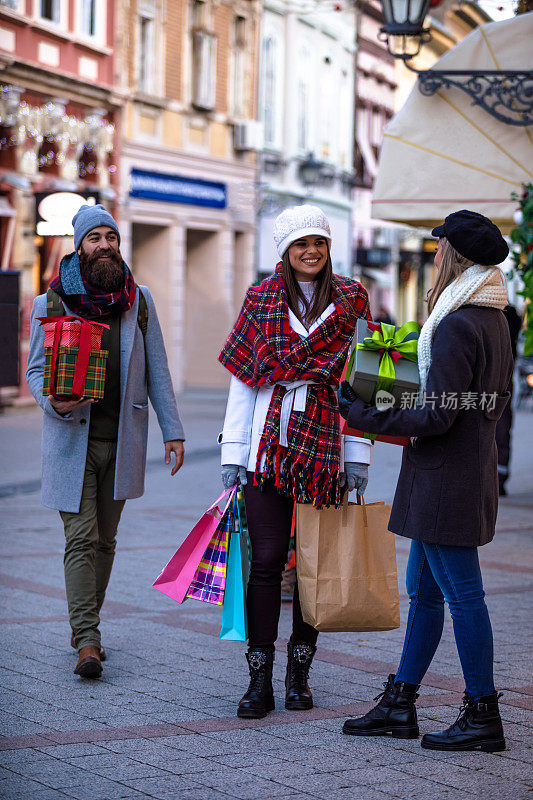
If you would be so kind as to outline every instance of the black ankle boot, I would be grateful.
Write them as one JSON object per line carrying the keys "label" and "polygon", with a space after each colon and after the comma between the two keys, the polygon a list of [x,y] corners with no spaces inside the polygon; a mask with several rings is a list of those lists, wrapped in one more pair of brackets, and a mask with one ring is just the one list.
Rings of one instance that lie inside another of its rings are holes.
{"label": "black ankle boot", "polygon": [[237,716],[243,718],[262,718],[275,708],[275,704],[272,683],[272,675],[274,656],[274,651],[268,648],[260,647],[254,647],[249,649],[246,655],[249,665],[250,683],[247,691],[240,701],[238,707]]}
{"label": "black ankle boot", "polygon": [[418,686],[401,682],[395,683],[395,674],[390,674],[387,681],[384,685],[384,691],[374,699],[379,700],[378,704],[364,716],[347,720],[344,724],[343,733],[352,735],[367,736],[390,735],[396,738],[410,739],[418,737],[419,733],[415,703],[418,696],[417,692]]}
{"label": "black ankle boot", "polygon": [[287,669],[285,681],[286,691],[285,708],[291,710],[307,710],[313,708],[313,700],[311,691],[308,685],[308,677],[313,657],[316,651],[316,647],[307,643],[294,643],[290,640],[287,645],[288,657]]}
{"label": "black ankle boot", "polygon": [[506,747],[501,719],[498,707],[498,700],[501,695],[496,692],[481,698],[475,702],[466,692],[457,719],[450,727],[443,731],[424,735],[421,741],[421,746],[427,749],[453,751],[467,751],[479,749],[484,752],[504,751]]}

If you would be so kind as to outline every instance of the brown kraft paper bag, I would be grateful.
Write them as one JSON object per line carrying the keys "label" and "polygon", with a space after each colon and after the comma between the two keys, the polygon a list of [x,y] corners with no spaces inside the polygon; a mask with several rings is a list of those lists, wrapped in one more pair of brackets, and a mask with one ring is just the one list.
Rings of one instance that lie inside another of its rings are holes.
{"label": "brown kraft paper bag", "polygon": [[361,505],[347,502],[347,493],[339,510],[332,507],[318,510],[311,504],[296,504],[296,564],[300,601],[304,621],[321,631],[375,631],[396,629],[400,624],[399,599],[394,535],[387,530],[391,507],[381,502]]}

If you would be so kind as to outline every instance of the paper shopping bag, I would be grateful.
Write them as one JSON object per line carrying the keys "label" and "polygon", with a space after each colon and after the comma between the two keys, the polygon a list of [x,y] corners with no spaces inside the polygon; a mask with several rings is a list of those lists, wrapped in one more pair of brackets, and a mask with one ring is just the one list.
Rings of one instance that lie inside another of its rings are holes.
{"label": "paper shopping bag", "polygon": [[224,596],[229,538],[233,517],[232,510],[228,509],[219,523],[212,537],[189,587],[186,597],[217,605],[222,605]]}
{"label": "paper shopping bag", "polygon": [[296,541],[296,569],[303,620],[320,631],[378,631],[398,628],[400,623],[399,602],[394,535],[386,530],[391,508],[383,503],[360,504],[348,503],[347,494],[339,510],[332,507],[318,510],[311,504],[297,504]]}
{"label": "paper shopping bag", "polygon": [[211,540],[229,505],[235,494],[236,488],[235,487],[224,492],[206,511],[174,555],[163,569],[152,586],[181,604],[185,598],[198,567]]}
{"label": "paper shopping bag", "polygon": [[243,525],[237,495],[234,499],[233,525],[230,535],[226,581],[222,615],[222,624],[219,638],[223,640],[246,641],[248,636],[246,605],[246,594],[249,566],[248,556],[247,535]]}

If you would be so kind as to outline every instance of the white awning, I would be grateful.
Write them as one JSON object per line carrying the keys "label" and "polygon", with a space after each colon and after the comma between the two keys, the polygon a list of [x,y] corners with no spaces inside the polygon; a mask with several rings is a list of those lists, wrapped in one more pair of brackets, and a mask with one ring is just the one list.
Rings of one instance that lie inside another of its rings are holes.
{"label": "white awning", "polygon": [[[502,123],[474,103],[466,93],[456,88],[439,90],[434,96],[423,96],[416,84],[405,104],[386,128],[372,204],[372,217],[431,228],[452,211],[467,208],[487,215],[507,232],[513,225],[512,218],[518,203],[510,198],[512,192],[520,193],[522,185],[533,180],[533,127]],[[489,23],[478,28],[443,56],[435,65],[435,69],[533,70],[533,12],[499,22]]]}

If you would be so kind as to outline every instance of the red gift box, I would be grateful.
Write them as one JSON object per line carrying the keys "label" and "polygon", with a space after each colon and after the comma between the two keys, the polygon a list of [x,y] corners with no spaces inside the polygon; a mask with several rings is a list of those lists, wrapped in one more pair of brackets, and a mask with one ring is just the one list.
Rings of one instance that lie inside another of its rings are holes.
{"label": "red gift box", "polygon": [[[63,358],[63,367],[67,367],[64,354],[74,351],[75,355],[75,363],[70,365],[68,369],[71,385],[68,397],[73,400],[78,400],[83,397],[92,354],[100,357],[107,356],[107,351],[100,351],[101,336],[103,328],[109,329],[109,325],[71,316],[52,316],[37,318],[45,328],[45,370],[43,392],[56,396],[56,371]],[[92,375],[101,390],[99,396],[103,396],[103,389],[105,378],[105,357],[102,365],[101,360],[94,376]],[[77,346],[67,347],[64,343],[64,332],[68,325],[70,329],[67,338],[71,341],[77,327]],[[94,331],[98,332],[98,348],[94,349],[92,345]],[[53,331],[49,347],[46,343],[46,330]],[[49,354],[49,368],[47,373],[46,364],[46,354]],[[49,386],[45,385],[49,379]]]}
{"label": "red gift box", "polygon": [[[70,321],[65,321],[62,326],[60,340],[58,344],[63,347],[79,347],[80,341],[80,334],[82,322],[79,318],[62,318]],[[45,348],[54,346],[54,338],[57,320],[52,317],[47,317],[46,320],[54,320],[44,322],[45,339],[44,344]],[[91,350],[100,350],[103,327],[100,323],[91,323],[91,337],[90,344]]]}
{"label": "red gift box", "polygon": [[[410,437],[395,437],[378,434],[371,434],[348,427],[347,421],[343,418],[341,418],[341,434],[351,436],[355,436],[368,439],[370,441],[378,441],[403,446],[408,446],[410,442]],[[348,355],[341,378],[341,382],[346,380],[346,375],[349,359]]]}

